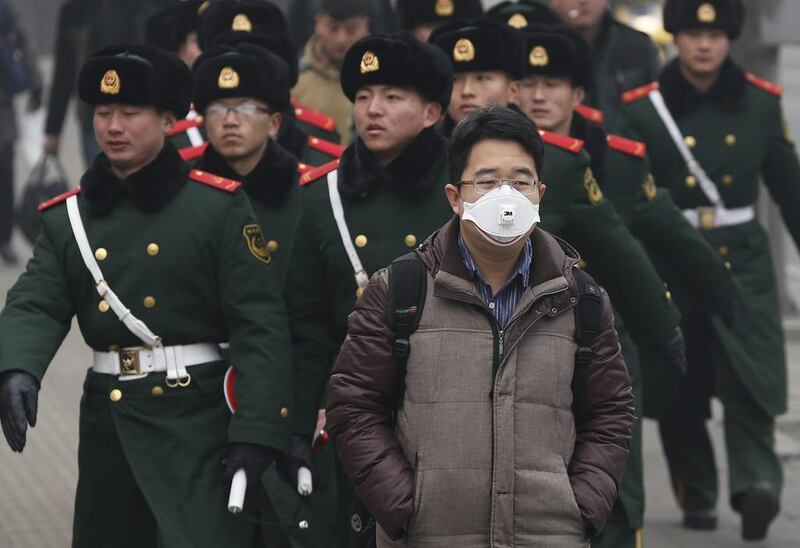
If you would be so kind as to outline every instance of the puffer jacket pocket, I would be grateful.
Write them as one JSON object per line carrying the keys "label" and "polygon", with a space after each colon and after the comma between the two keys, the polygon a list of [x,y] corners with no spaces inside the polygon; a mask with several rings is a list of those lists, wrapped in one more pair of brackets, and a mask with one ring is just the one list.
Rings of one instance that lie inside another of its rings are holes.
{"label": "puffer jacket pocket", "polygon": [[566,459],[562,459],[563,467],[564,465],[563,474],[560,476],[565,489],[568,493],[568,500],[570,501],[572,514],[578,521],[581,525],[585,526],[581,512],[577,502],[573,488],[569,479],[568,470],[568,463]]}

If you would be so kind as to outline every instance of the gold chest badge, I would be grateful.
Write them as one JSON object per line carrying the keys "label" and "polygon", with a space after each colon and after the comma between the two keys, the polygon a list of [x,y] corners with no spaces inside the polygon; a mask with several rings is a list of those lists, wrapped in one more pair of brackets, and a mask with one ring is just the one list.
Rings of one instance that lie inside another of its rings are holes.
{"label": "gold chest badge", "polygon": [[547,50],[542,46],[536,46],[531,49],[529,56],[529,62],[531,66],[540,67],[546,67],[549,63],[549,56]]}
{"label": "gold chest badge", "polygon": [[250,224],[243,227],[243,234],[249,250],[256,258],[265,263],[269,263],[271,259],[270,255],[267,249],[265,241],[259,225],[255,224]]}
{"label": "gold chest badge", "polygon": [[697,18],[699,22],[706,23],[713,23],[716,19],[716,11],[713,5],[709,3],[704,3],[699,6],[697,12]]}
{"label": "gold chest badge", "polygon": [[529,23],[527,19],[523,14],[519,13],[515,13],[508,19],[507,24],[512,27],[519,29],[527,27]]}
{"label": "gold chest badge", "polygon": [[361,74],[364,74],[377,71],[380,69],[380,65],[378,56],[371,51],[367,51],[363,54],[360,65],[360,70]]}
{"label": "gold chest badge", "polygon": [[218,87],[221,89],[234,89],[238,87],[240,83],[240,78],[237,72],[231,67],[224,67],[221,71],[218,78]]}
{"label": "gold chest badge", "polygon": [[251,32],[253,27],[251,22],[248,16],[244,14],[237,14],[233,19],[231,27],[233,31],[244,32]]}
{"label": "gold chest badge", "polygon": [[121,82],[118,74],[114,69],[106,71],[100,82],[100,91],[105,94],[116,95],[120,93],[121,89]]}
{"label": "gold chest badge", "polygon": [[437,16],[444,17],[448,17],[454,14],[455,8],[453,0],[437,0],[435,6],[435,12]]}
{"label": "gold chest badge", "polygon": [[473,43],[469,39],[463,38],[456,41],[453,51],[453,59],[457,62],[468,62],[474,60],[475,56],[475,48]]}
{"label": "gold chest badge", "polygon": [[587,168],[585,173],[583,182],[590,202],[593,206],[599,203],[603,200],[603,194],[592,172],[591,168]]}

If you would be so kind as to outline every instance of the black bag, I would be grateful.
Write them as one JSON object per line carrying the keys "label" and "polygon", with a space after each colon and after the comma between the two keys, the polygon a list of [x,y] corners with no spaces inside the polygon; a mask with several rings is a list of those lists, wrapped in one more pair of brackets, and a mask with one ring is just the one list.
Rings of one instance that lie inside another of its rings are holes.
{"label": "black bag", "polygon": [[[37,207],[42,203],[65,192],[70,189],[64,169],[57,157],[45,154],[33,168],[29,174],[21,200],[15,213],[16,224],[29,242],[33,245],[41,230],[41,217]],[[56,177],[48,179],[48,165],[52,165],[55,169]]]}
{"label": "black bag", "polygon": [[[427,270],[415,252],[411,252],[393,261],[388,270],[389,300],[389,323],[395,334],[393,353],[398,363],[399,373],[397,401],[402,402],[407,363],[410,352],[410,336],[418,327],[427,291]],[[576,330],[575,339],[578,344],[572,383],[573,396],[573,412],[577,417],[583,412],[586,396],[586,381],[587,371],[592,359],[592,342],[599,332],[602,318],[602,290],[587,273],[575,267],[573,273],[578,288],[578,300],[574,309]],[[356,498],[351,515],[350,548],[376,548],[376,521],[363,503]]]}

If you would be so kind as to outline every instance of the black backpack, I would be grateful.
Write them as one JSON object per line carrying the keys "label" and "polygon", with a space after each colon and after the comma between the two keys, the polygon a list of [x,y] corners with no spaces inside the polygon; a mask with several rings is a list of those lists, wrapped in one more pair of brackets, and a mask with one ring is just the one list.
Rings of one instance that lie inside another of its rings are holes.
{"label": "black backpack", "polygon": [[[393,261],[388,270],[389,309],[389,324],[395,335],[393,354],[400,370],[396,401],[402,402],[407,363],[410,352],[410,336],[418,327],[424,306],[427,290],[427,270],[416,252],[411,252]],[[583,413],[586,399],[586,383],[587,371],[592,359],[592,343],[599,332],[602,318],[602,290],[588,274],[579,268],[574,268],[573,273],[578,289],[578,300],[574,308],[576,328],[575,338],[578,345],[575,357],[575,366],[572,383],[573,399],[573,412],[577,417]],[[351,517],[350,548],[372,548],[376,546],[375,538],[376,530],[375,519],[357,498]]]}

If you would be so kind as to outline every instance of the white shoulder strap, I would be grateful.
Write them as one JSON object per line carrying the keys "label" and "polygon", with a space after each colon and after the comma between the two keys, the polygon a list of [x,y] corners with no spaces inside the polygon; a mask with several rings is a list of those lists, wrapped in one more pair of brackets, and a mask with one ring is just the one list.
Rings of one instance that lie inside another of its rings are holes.
{"label": "white shoulder strap", "polygon": [[70,224],[84,263],[95,281],[98,294],[107,302],[114,313],[132,333],[146,344],[155,347],[161,346],[161,340],[140,320],[133,315],[124,305],[103,278],[103,275],[91,249],[79,211],[77,197],[72,195],[66,202]]}
{"label": "white shoulder strap", "polygon": [[684,137],[667,107],[660,91],[657,89],[649,92],[649,97],[656,110],[669,133],[675,145],[679,151],[690,172],[697,178],[700,188],[712,205],[718,208],[725,207],[716,185],[710,179],[702,167],[692,154],[689,148],[684,141]]}
{"label": "white shoulder strap", "polygon": [[333,170],[327,174],[327,181],[329,193],[329,198],[333,213],[340,235],[344,247],[352,266],[357,287],[363,289],[369,283],[369,278],[363,267],[355,248],[349,232],[344,215],[343,207],[338,189],[338,179],[337,170]]}

